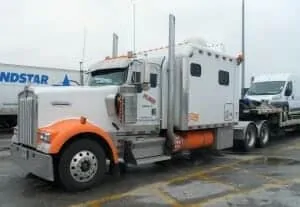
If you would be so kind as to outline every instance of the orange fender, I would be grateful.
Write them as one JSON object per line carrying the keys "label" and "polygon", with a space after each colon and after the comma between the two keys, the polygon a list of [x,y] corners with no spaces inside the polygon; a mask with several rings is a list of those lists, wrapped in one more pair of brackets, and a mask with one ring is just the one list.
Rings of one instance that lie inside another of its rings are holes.
{"label": "orange fender", "polygon": [[64,144],[73,137],[79,134],[84,133],[93,133],[98,135],[106,141],[112,152],[113,159],[116,164],[118,161],[118,153],[117,149],[112,140],[112,139],[109,134],[99,127],[94,125],[90,123],[86,120],[82,121],[82,117],[81,119],[70,119],[59,121],[49,126],[42,128],[39,129],[39,131],[48,132],[52,133],[51,134],[51,145],[49,150],[49,154],[54,154],[59,153]]}

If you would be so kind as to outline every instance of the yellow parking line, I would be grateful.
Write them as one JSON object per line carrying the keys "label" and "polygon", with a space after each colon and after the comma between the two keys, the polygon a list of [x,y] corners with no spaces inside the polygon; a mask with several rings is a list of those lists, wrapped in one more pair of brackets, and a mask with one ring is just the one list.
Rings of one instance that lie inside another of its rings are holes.
{"label": "yellow parking line", "polygon": [[[283,145],[277,148],[281,148],[279,150],[281,152],[292,150],[295,150],[300,149],[300,144],[299,139],[296,143],[292,143],[288,146],[284,145],[286,144],[281,144]],[[277,153],[278,151],[278,150],[276,151]]]}
{"label": "yellow parking line", "polygon": [[[223,169],[226,168],[237,165],[243,162],[245,162],[245,160],[241,160],[234,162],[220,165],[212,168],[210,168],[207,170],[202,170],[191,173],[183,176],[179,176],[171,179],[166,182],[169,183],[174,183],[183,181],[187,179],[189,179],[195,177],[202,176],[209,173],[218,171]],[[248,160],[256,159],[257,158],[252,158]]]}
{"label": "yellow parking line", "polygon": [[86,201],[88,202],[72,205],[69,207],[100,207],[101,205],[102,204],[106,202],[120,199],[125,197],[129,195],[129,192],[125,193],[115,194],[108,196],[104,197],[100,199],[96,200]]}
{"label": "yellow parking line", "polygon": [[[268,183],[261,186],[261,187],[249,189],[236,189],[222,196],[218,196],[214,198],[211,198],[205,199],[200,202],[188,205],[186,206],[189,207],[199,207],[207,204],[211,204],[211,203],[220,201],[224,199],[229,199],[234,197],[244,195],[242,194],[256,192],[263,189],[267,189],[275,187],[281,187],[285,185],[297,183],[300,183],[300,178],[294,179],[287,179],[285,180],[275,179],[271,177],[258,174],[255,175],[261,176],[267,178],[269,178],[269,180],[272,180],[271,183]],[[249,171],[247,172],[251,173],[253,172]]]}
{"label": "yellow parking line", "polygon": [[[161,196],[165,201],[170,202],[174,205],[176,206],[180,206],[180,204],[178,203],[170,197],[168,196],[164,193],[159,190],[157,191],[158,187],[163,185],[165,184],[169,184],[186,180],[195,177],[195,178],[201,176],[205,179],[205,174],[207,174],[211,172],[213,172],[229,167],[237,165],[240,163],[250,160],[257,159],[257,157],[252,157],[254,158],[251,158],[230,163],[222,164],[218,166],[210,168],[206,170],[202,170],[196,169],[198,170],[194,172],[183,176],[179,176],[168,180],[162,184],[158,182],[157,183],[145,186],[143,189],[147,188],[148,189],[156,189],[154,190],[156,194]],[[97,207],[101,206],[101,204],[111,201],[117,200],[133,194],[136,192],[138,192],[140,188],[124,193],[115,194],[111,195],[95,200],[88,201],[83,203],[72,205],[69,207]],[[208,175],[207,178],[209,177]]]}
{"label": "yellow parking line", "polygon": [[284,183],[288,180],[284,179],[277,179],[273,177],[265,175],[255,172],[252,171],[247,169],[243,169],[238,167],[233,167],[233,169],[238,170],[240,170],[249,174],[252,174],[256,176],[267,180],[270,181],[270,184],[279,184]]}
{"label": "yellow parking line", "polygon": [[101,204],[97,202],[93,203],[91,203],[87,206],[90,207],[101,207]]}
{"label": "yellow parking line", "polygon": [[238,191],[233,191],[223,196],[217,197],[215,198],[205,199],[200,202],[191,204],[190,205],[186,205],[186,207],[199,207],[201,206],[210,204],[215,203],[219,201],[221,201],[225,199],[231,199],[235,197],[240,196],[246,193],[248,194],[251,193],[257,192],[264,189],[268,189],[276,187],[280,187],[286,184],[288,184],[288,182],[284,183],[278,184],[266,184],[258,188],[252,189],[247,189],[241,190],[237,192]]}
{"label": "yellow parking line", "polygon": [[156,195],[160,197],[166,204],[168,204],[173,207],[182,207],[183,205],[178,201],[169,195],[158,188],[154,188],[153,190],[152,188],[152,192]]}

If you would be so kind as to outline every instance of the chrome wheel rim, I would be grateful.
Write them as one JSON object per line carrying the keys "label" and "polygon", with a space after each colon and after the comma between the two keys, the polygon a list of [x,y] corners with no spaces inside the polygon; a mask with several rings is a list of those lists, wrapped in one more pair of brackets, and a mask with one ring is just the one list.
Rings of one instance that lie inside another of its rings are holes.
{"label": "chrome wheel rim", "polygon": [[269,132],[267,128],[268,127],[263,127],[261,131],[261,135],[262,141],[264,144],[268,142],[269,136]]}
{"label": "chrome wheel rim", "polygon": [[248,131],[246,134],[246,139],[249,147],[252,147],[254,145],[255,139],[255,133],[251,130],[252,131]]}
{"label": "chrome wheel rim", "polygon": [[74,180],[81,183],[90,181],[95,175],[97,171],[98,167],[98,162],[97,158],[92,152],[88,151],[80,151],[74,155],[70,163],[70,173]]}

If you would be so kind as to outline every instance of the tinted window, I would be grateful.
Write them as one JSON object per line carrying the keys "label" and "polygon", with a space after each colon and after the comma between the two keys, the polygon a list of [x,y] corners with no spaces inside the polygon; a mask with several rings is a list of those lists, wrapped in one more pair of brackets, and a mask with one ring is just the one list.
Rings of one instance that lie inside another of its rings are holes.
{"label": "tinted window", "polygon": [[151,72],[150,77],[150,82],[151,88],[156,88],[157,84],[157,74],[152,74]]}
{"label": "tinted window", "polygon": [[193,63],[192,63],[190,68],[191,76],[200,77],[201,75],[201,65]]}
{"label": "tinted window", "polygon": [[252,83],[247,93],[249,95],[273,95],[281,93],[282,89],[284,88],[285,82],[286,81],[266,81],[264,82],[256,82]]}
{"label": "tinted window", "polygon": [[141,72],[134,72],[132,73],[131,82],[134,83],[140,83],[141,81]]}
{"label": "tinted window", "polygon": [[293,89],[293,85],[291,81],[289,82],[288,83],[287,88],[292,91]]}
{"label": "tinted window", "polygon": [[88,85],[91,86],[97,86],[116,85],[121,85],[126,81],[127,77],[127,68],[117,68],[119,69],[100,70],[98,70],[91,72],[89,79]]}
{"label": "tinted window", "polygon": [[221,70],[219,72],[219,84],[222,85],[227,85],[225,86],[229,85],[229,80],[230,82],[229,77],[229,72]]}

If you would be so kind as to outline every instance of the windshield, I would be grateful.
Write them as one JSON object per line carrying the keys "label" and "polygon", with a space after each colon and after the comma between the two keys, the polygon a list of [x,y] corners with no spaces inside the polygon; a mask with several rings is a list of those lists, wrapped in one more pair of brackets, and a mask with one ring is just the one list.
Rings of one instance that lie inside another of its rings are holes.
{"label": "windshield", "polygon": [[90,86],[96,86],[115,85],[120,85],[124,84],[127,78],[127,68],[116,68],[118,69],[114,69],[98,70],[94,71],[90,73],[88,84]]}
{"label": "windshield", "polygon": [[269,81],[267,82],[257,82],[252,84],[247,93],[249,95],[272,95],[279,94],[282,90],[284,86],[285,82],[286,81]]}

